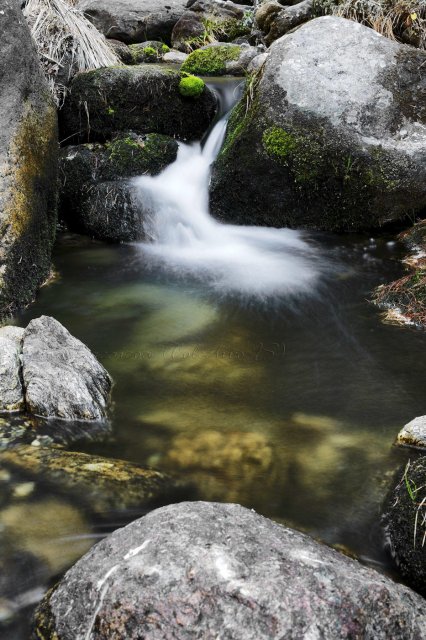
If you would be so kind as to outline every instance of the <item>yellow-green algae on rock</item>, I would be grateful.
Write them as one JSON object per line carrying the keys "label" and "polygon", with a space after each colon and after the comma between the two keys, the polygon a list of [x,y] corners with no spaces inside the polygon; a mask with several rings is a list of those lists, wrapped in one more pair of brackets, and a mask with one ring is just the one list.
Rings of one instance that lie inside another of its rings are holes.
{"label": "yellow-green algae on rock", "polygon": [[2,5],[0,28],[2,35],[0,46],[0,121],[2,125],[0,132],[0,311],[1,315],[31,301],[38,287],[47,278],[50,268],[50,258],[56,226],[57,158],[58,143],[56,110],[41,71],[28,28],[17,3],[6,0]]}
{"label": "yellow-green algae on rock", "polygon": [[100,515],[110,511],[121,511],[143,507],[157,501],[164,503],[170,501],[176,486],[175,481],[167,474],[124,461],[62,450],[62,449],[22,445],[10,449],[1,454],[0,461],[5,467],[22,472],[29,478],[45,482],[86,504],[91,512]]}

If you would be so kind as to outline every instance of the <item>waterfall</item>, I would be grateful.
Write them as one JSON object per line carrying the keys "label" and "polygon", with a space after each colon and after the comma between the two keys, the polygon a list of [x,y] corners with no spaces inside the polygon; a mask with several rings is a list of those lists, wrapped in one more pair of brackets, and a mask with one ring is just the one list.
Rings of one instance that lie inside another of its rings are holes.
{"label": "waterfall", "polygon": [[325,270],[325,265],[312,244],[307,241],[302,233],[293,230],[223,224],[211,217],[209,211],[209,190],[210,169],[221,148],[226,131],[229,112],[219,120],[212,130],[203,147],[200,143],[190,144],[180,143],[176,161],[156,177],[142,176],[134,180],[140,195],[144,219],[144,230],[148,240],[140,245],[145,257],[153,264],[164,268],[178,276],[203,281],[206,285],[223,293],[239,294],[264,298],[272,296],[309,293],[314,292],[316,283]]}

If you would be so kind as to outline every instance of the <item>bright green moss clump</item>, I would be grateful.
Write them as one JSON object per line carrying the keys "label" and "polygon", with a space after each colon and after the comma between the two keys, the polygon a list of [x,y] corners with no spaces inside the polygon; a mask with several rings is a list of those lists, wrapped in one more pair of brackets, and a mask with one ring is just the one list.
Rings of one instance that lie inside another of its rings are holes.
{"label": "bright green moss clump", "polygon": [[188,73],[207,76],[222,75],[226,72],[226,63],[238,59],[240,55],[240,45],[231,45],[229,46],[212,46],[206,49],[199,49],[191,53],[183,64],[181,70]]}
{"label": "bright green moss clump", "polygon": [[147,56],[156,56],[157,50],[150,46],[148,46],[143,48],[143,53]]}
{"label": "bright green moss clump", "polygon": [[200,96],[204,92],[205,84],[203,80],[194,76],[191,75],[184,77],[180,80],[179,87],[180,94],[185,97],[189,97],[196,98]]}
{"label": "bright green moss clump", "polygon": [[285,158],[296,149],[297,143],[294,136],[279,127],[272,127],[265,130],[263,134],[263,144],[267,152],[272,155],[281,158]]}

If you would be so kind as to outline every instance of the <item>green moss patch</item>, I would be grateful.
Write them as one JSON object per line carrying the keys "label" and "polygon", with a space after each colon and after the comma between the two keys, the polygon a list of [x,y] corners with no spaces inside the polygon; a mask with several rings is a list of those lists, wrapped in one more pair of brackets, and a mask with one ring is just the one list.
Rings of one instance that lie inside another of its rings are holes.
{"label": "green moss patch", "polygon": [[270,154],[280,158],[286,158],[290,153],[294,151],[297,145],[296,141],[293,135],[292,135],[283,129],[278,127],[272,127],[264,131],[262,139],[265,150]]}
{"label": "green moss patch", "polygon": [[185,97],[197,98],[204,92],[205,88],[205,84],[203,80],[195,76],[191,75],[184,77],[180,80],[179,87],[180,94]]}
{"label": "green moss patch", "polygon": [[226,63],[232,61],[238,60],[241,50],[239,45],[221,46],[211,46],[206,49],[199,49],[191,53],[182,65],[181,70],[188,73],[198,75],[209,76],[222,75],[226,73]]}

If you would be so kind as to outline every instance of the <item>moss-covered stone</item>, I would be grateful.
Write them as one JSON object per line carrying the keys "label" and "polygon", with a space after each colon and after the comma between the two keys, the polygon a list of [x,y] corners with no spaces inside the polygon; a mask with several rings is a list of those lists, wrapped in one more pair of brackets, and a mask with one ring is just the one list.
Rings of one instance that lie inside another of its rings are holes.
{"label": "moss-covered stone", "polygon": [[159,134],[150,134],[139,136],[130,132],[117,137],[105,144],[93,143],[67,147],[60,153],[60,216],[71,230],[89,235],[98,239],[113,242],[134,241],[143,238],[142,217],[140,204],[129,178],[145,174],[156,175],[177,158],[178,143],[172,138]]}
{"label": "moss-covered stone", "polygon": [[3,33],[7,34],[0,45],[0,120],[2,124],[0,135],[0,316],[5,315],[18,306],[25,305],[32,300],[37,289],[49,274],[51,253],[56,227],[57,203],[57,157],[58,143],[56,111],[41,72],[29,32],[18,6],[13,3],[7,3],[1,17]]}
{"label": "moss-covered stone", "polygon": [[233,61],[238,60],[242,48],[238,45],[217,45],[194,51],[190,54],[181,67],[181,71],[193,74],[207,76],[220,76],[226,74],[226,63]]}
{"label": "moss-covered stone", "polygon": [[[225,221],[265,225],[299,227],[338,231],[367,230],[414,212],[420,212],[426,204],[424,185],[424,147],[413,132],[413,145],[407,144],[410,132],[423,131],[426,114],[424,107],[425,84],[419,82],[415,70],[424,60],[424,53],[408,51],[385,39],[378,39],[370,30],[336,18],[322,18],[304,26],[273,45],[265,65],[256,77],[249,80],[246,94],[231,115],[223,147],[213,167],[211,185],[212,213]],[[342,55],[327,58],[322,69],[314,72],[315,66],[298,57],[302,49],[314,59],[318,56],[318,41],[328,52],[330,45],[321,27],[335,21],[336,30],[330,30],[336,40],[335,47],[353,53],[358,49],[358,33],[365,39],[366,60],[376,66],[375,46],[378,42],[389,65],[387,72],[377,71],[376,79],[364,78],[367,92],[386,96],[388,107],[375,108],[377,101],[362,108],[358,107],[359,78],[350,79],[357,71]],[[337,27],[345,28],[348,37],[341,45]],[[345,69],[339,76],[336,70],[341,66]],[[301,63],[306,73],[298,72]],[[399,67],[393,64],[396,54]],[[315,103],[312,93],[319,97]],[[331,109],[330,100],[336,107]]]}
{"label": "moss-covered stone", "polygon": [[111,139],[116,132],[130,130],[140,134],[145,133],[159,133],[187,140],[196,140],[201,138],[207,129],[216,113],[217,102],[213,93],[207,88],[195,103],[186,100],[179,91],[181,76],[179,72],[161,65],[136,65],[127,67],[111,67],[80,74],[72,81],[72,91],[66,102],[62,111],[62,137],[74,141],[84,142],[103,141]]}
{"label": "moss-covered stone", "polygon": [[141,43],[128,45],[132,56],[132,64],[155,63],[161,61],[163,55],[171,50],[167,45],[158,41],[149,41]]}
{"label": "moss-covered stone", "polygon": [[426,548],[425,544],[426,528],[426,455],[412,462],[404,469],[400,469],[395,480],[396,486],[391,489],[386,501],[384,519],[385,530],[391,553],[401,573],[410,585],[422,594],[426,596]]}
{"label": "moss-covered stone", "polygon": [[179,85],[179,89],[181,94],[186,97],[193,98],[197,98],[204,92],[205,88],[205,84],[203,80],[195,76],[190,75],[182,78]]}

